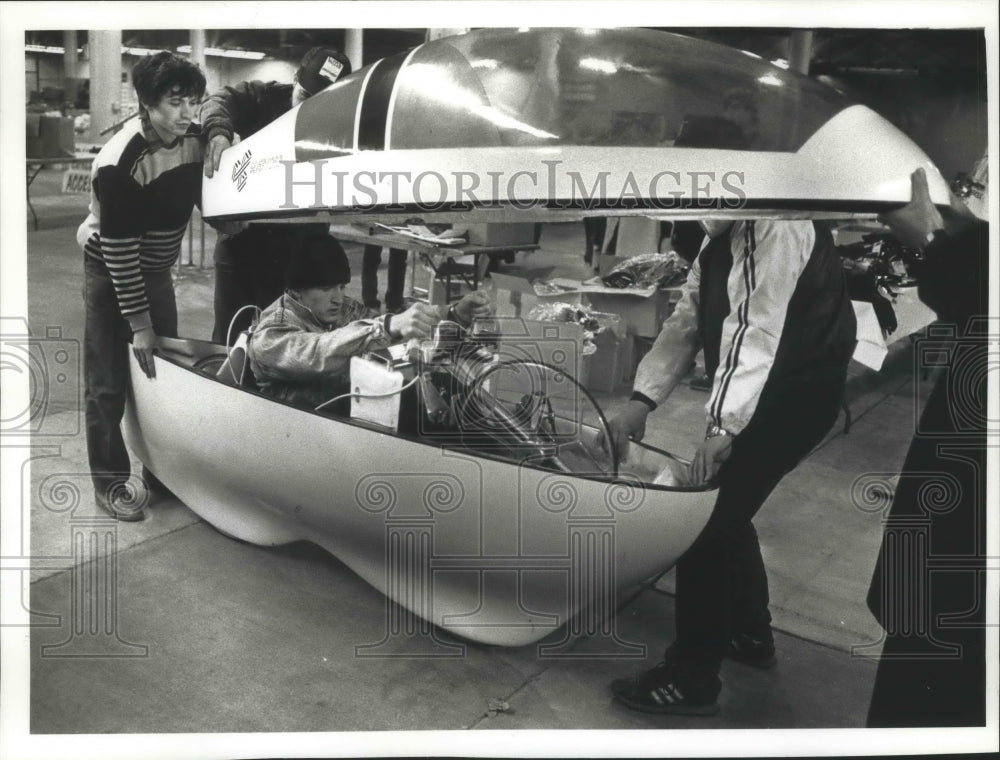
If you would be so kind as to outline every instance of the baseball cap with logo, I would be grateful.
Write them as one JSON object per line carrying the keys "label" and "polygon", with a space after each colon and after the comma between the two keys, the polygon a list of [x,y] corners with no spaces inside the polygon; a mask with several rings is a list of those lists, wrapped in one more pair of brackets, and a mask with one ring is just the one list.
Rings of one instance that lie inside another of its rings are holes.
{"label": "baseball cap with logo", "polygon": [[349,75],[352,69],[349,59],[342,53],[333,49],[321,47],[314,47],[307,52],[303,58],[296,74],[296,81],[311,97],[335,82],[338,78]]}

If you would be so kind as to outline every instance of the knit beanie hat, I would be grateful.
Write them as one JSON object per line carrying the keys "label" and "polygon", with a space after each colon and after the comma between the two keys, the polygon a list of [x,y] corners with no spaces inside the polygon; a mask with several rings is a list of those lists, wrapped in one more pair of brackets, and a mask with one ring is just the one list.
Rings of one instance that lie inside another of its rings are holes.
{"label": "knit beanie hat", "polygon": [[303,58],[296,74],[296,81],[311,97],[335,82],[338,78],[350,75],[352,68],[349,60],[343,53],[329,48],[316,47],[309,50]]}
{"label": "knit beanie hat", "polygon": [[308,237],[297,247],[290,252],[285,267],[285,284],[287,288],[301,288],[324,287],[347,284],[351,278],[350,265],[344,249],[336,239],[328,235]]}

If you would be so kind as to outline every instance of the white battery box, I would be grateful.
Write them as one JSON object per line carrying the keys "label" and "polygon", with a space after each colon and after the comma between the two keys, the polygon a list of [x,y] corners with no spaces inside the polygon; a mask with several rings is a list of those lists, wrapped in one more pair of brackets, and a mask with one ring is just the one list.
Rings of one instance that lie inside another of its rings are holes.
{"label": "white battery box", "polygon": [[414,370],[411,363],[396,364],[377,356],[353,356],[350,363],[351,395],[351,418],[385,427],[393,432],[398,432],[400,415],[400,409],[403,386],[414,377]]}

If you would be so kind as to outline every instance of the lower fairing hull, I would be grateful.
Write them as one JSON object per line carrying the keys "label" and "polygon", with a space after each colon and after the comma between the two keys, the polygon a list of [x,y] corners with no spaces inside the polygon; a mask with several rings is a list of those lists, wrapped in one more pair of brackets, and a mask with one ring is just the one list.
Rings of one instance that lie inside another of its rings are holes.
{"label": "lower fairing hull", "polygon": [[473,641],[506,646],[529,645],[569,623],[566,633],[607,633],[614,610],[627,589],[671,567],[702,531],[714,504],[714,490],[657,487],[625,475],[618,479],[581,477],[439,446],[277,403],[255,392],[227,385],[184,364],[215,347],[195,341],[165,341],[155,380],[148,380],[131,358],[131,393],[124,423],[127,441],[140,460],[193,511],[225,534],[263,546],[306,540],[322,546],[396,604],[386,604],[386,634],[436,636],[428,623]]}

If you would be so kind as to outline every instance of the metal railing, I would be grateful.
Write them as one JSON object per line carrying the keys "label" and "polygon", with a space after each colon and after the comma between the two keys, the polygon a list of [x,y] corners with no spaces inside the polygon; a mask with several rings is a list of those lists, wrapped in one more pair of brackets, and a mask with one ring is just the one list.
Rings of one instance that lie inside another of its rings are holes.
{"label": "metal railing", "polygon": [[206,225],[197,207],[192,213],[176,264],[179,267],[196,267],[200,269],[206,268],[206,233],[205,229]]}

